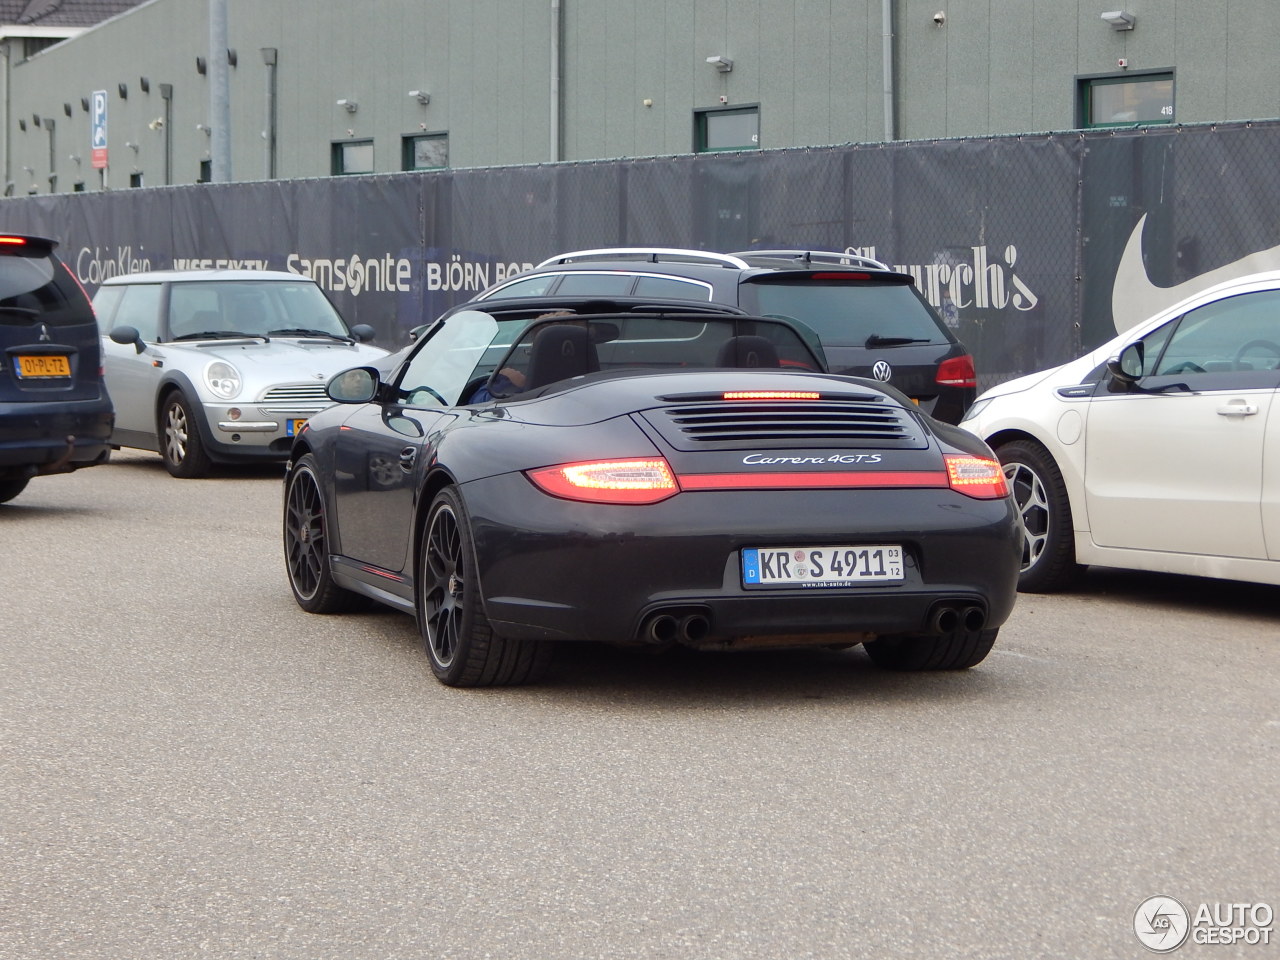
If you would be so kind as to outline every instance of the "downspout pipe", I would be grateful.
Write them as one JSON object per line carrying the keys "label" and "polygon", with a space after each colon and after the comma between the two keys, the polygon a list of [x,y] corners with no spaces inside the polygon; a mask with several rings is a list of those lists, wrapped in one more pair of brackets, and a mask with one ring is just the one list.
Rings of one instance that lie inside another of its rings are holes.
{"label": "downspout pipe", "polygon": [[894,0],[882,0],[882,55],[884,98],[884,137],[886,141],[897,140],[896,99],[894,82],[895,72],[894,17]]}
{"label": "downspout pipe", "polygon": [[551,0],[551,21],[550,56],[551,63],[550,86],[550,133],[549,156],[550,163],[561,160],[561,130],[562,96],[561,86],[562,70],[562,26],[563,16],[561,0]]}

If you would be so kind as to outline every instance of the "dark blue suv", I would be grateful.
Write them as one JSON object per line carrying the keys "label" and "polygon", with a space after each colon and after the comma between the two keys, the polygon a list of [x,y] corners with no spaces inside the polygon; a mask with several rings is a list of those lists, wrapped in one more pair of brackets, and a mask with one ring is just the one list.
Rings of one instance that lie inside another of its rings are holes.
{"label": "dark blue suv", "polygon": [[0,384],[0,504],[16,497],[34,476],[62,473],[105,462],[109,455],[108,441],[113,423],[113,407],[104,385],[99,334],[91,304],[80,284],[54,253],[55,241],[31,236],[0,235]]}

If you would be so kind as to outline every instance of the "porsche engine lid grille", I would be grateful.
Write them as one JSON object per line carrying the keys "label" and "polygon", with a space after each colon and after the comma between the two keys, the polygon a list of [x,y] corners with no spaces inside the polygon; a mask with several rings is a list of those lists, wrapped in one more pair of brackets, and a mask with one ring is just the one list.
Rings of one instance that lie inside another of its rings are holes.
{"label": "porsche engine lid grille", "polygon": [[846,399],[766,401],[718,401],[680,403],[645,413],[645,419],[678,449],[691,449],[742,444],[756,445],[774,443],[791,447],[811,445],[887,449],[917,449],[928,445],[918,424],[903,408],[883,397],[866,397]]}

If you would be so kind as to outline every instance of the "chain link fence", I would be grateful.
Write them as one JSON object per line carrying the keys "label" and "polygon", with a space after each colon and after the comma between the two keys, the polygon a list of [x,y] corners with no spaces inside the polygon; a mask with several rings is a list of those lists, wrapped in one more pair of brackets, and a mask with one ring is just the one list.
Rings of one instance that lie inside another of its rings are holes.
{"label": "chain link fence", "polygon": [[[1280,267],[1280,190],[1273,175],[1280,138],[1280,120],[766,151],[154,189],[5,199],[6,229],[58,237],[64,259],[90,291],[108,275],[177,266],[249,266],[291,270],[317,277],[352,322],[371,323],[384,343],[403,342],[408,330],[517,270],[566,250],[620,245],[685,247],[726,252],[783,247],[857,251],[913,274],[918,288],[974,354],[983,386],[1067,360],[1112,338],[1122,318],[1113,315],[1116,287],[1184,291],[1232,269]],[[1141,274],[1118,275],[1124,254],[1140,227]]]}

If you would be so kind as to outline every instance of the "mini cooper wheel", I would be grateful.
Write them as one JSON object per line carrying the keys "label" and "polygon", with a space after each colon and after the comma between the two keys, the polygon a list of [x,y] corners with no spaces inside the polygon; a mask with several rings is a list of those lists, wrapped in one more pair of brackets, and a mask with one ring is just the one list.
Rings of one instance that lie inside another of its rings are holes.
{"label": "mini cooper wheel", "polygon": [[211,460],[205,450],[201,434],[190,404],[182,393],[175,391],[167,396],[162,405],[160,416],[160,451],[167,470],[172,476],[180,478],[199,478],[207,475],[211,466]]}
{"label": "mini cooper wheel", "polygon": [[1004,444],[996,450],[1022,520],[1024,541],[1018,588],[1026,592],[1051,592],[1069,587],[1082,570],[1075,562],[1074,533],[1070,503],[1062,476],[1051,455],[1037,442],[1021,440]]}
{"label": "mini cooper wheel", "polygon": [[299,606],[310,613],[332,613],[356,607],[363,598],[337,585],[333,580],[330,561],[327,514],[313,455],[307,454],[298,460],[289,473],[285,494],[283,529],[285,563],[292,591]]}
{"label": "mini cooper wheel", "polygon": [[550,649],[544,642],[510,640],[496,636],[484,612],[470,521],[464,503],[455,488],[447,487],[438,493],[430,507],[419,550],[417,586],[417,615],[421,637],[435,675],[444,684],[459,687],[514,685],[534,681],[545,671]]}
{"label": "mini cooper wheel", "polygon": [[973,667],[982,661],[990,651],[998,634],[998,628],[970,631],[961,630],[939,637],[888,637],[864,644],[869,659],[880,668],[901,671],[959,670]]}

